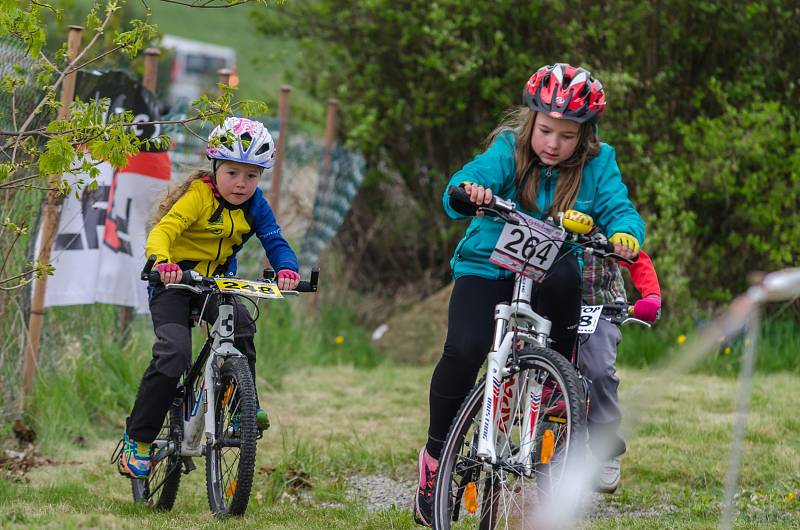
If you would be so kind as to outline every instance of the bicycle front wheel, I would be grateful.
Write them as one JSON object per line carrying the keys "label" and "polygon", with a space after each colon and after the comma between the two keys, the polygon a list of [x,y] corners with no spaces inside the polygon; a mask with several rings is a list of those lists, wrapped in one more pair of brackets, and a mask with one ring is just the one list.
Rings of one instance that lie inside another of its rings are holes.
{"label": "bicycle front wheel", "polygon": [[[481,423],[484,388],[482,379],[468,396],[452,424],[441,456],[433,500],[434,528],[441,530],[462,529],[533,528],[540,519],[540,508],[547,505],[548,499],[571,498],[573,503],[568,509],[573,511],[580,496],[569,490],[568,472],[583,462],[586,430],[586,400],[584,387],[574,367],[560,353],[544,348],[526,348],[519,356],[520,371],[504,378],[501,384],[495,418],[495,445],[497,458],[495,463],[485,463],[476,456]],[[526,399],[540,401],[540,405],[531,407],[532,412],[527,420],[524,416]]]}
{"label": "bicycle front wheel", "polygon": [[241,357],[233,357],[226,360],[220,369],[220,380],[217,388],[215,408],[216,426],[216,443],[209,447],[206,462],[206,477],[208,498],[211,511],[218,517],[244,514],[248,504],[254,472],[257,435],[255,386],[246,360]]}
{"label": "bicycle front wheel", "polygon": [[181,469],[180,448],[183,430],[183,423],[180,400],[178,400],[171,405],[163,426],[158,436],[151,445],[150,451],[151,461],[150,472],[145,480],[131,480],[134,502],[143,503],[160,510],[171,510],[175,502],[181,479]]}

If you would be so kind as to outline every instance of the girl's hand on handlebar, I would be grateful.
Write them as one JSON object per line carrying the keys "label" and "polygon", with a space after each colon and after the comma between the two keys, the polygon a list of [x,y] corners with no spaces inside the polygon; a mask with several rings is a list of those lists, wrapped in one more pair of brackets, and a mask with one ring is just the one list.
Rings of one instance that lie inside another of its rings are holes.
{"label": "girl's hand on handlebar", "polygon": [[279,290],[294,290],[298,286],[300,279],[300,275],[296,272],[292,270],[288,269],[281,269],[277,274],[277,283]]}
{"label": "girl's hand on handlebar", "polygon": [[159,272],[161,281],[164,285],[180,283],[183,273],[179,266],[173,263],[160,263],[155,265],[155,269]]}
{"label": "girl's hand on handlebar", "polygon": [[[463,188],[470,196],[470,201],[479,206],[491,203],[493,195],[491,188],[485,188],[477,184],[471,183],[463,183]],[[479,211],[476,215],[484,215],[483,211]]]}
{"label": "girl's hand on handlebar", "polygon": [[653,323],[660,317],[661,300],[660,296],[653,294],[639,300],[634,304],[633,311],[633,317],[643,321]]}
{"label": "girl's hand on handlebar", "polygon": [[638,256],[640,248],[639,243],[634,236],[624,233],[618,232],[609,237],[609,242],[613,244],[614,248],[614,253],[628,260],[635,260]]}

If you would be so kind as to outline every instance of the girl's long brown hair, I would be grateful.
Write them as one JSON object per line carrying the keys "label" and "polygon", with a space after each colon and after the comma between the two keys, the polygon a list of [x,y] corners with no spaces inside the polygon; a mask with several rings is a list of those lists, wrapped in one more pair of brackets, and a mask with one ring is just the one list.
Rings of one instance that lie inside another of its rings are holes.
{"label": "girl's long brown hair", "polygon": [[151,226],[155,225],[165,216],[180,197],[184,195],[194,181],[206,177],[210,178],[214,175],[210,171],[198,169],[191,173],[186,179],[176,186],[169,188],[161,200],[154,209],[151,221]]}
{"label": "girl's long brown hair", "polygon": [[[515,149],[517,200],[527,210],[539,211],[536,205],[536,196],[539,185],[540,176],[538,158],[531,146],[531,138],[538,113],[526,107],[519,107],[509,112],[499,126],[489,134],[486,141],[489,146],[503,131],[512,131],[515,135]],[[570,158],[558,164],[559,173],[553,202],[549,210],[541,213],[548,215],[565,211],[571,208],[579,192],[585,163],[598,154],[600,147],[594,124],[586,122],[580,125],[578,142],[574,153]]]}

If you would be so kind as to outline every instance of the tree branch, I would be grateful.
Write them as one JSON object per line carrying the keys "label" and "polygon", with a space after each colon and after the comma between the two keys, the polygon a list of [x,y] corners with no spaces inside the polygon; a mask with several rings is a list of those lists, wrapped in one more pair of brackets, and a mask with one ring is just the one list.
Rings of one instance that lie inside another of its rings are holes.
{"label": "tree branch", "polygon": [[194,8],[217,9],[223,9],[233,7],[253,2],[255,0],[242,0],[237,2],[222,4],[224,5],[207,5],[211,2],[216,0],[209,0],[204,4],[196,2],[185,2],[178,0],[160,0],[164,2],[176,4]]}
{"label": "tree branch", "polygon": [[[51,87],[54,91],[62,82],[68,69],[74,66],[95,43],[104,32],[105,28],[111,19],[114,11],[108,12],[105,19],[97,30],[93,38],[87,46],[77,54],[75,58],[67,64],[67,68],[61,72],[58,78]],[[45,94],[37,105],[24,122],[20,129],[23,133],[44,105],[47,100],[47,94]],[[12,155],[12,162],[15,162],[19,141],[19,137],[15,143]]]}
{"label": "tree branch", "polygon": [[67,71],[66,72],[67,75],[71,73],[75,72],[100,59],[105,56],[117,51],[117,50],[122,49],[122,45],[117,45],[119,46],[114,47],[99,55],[87,61],[82,64]]}

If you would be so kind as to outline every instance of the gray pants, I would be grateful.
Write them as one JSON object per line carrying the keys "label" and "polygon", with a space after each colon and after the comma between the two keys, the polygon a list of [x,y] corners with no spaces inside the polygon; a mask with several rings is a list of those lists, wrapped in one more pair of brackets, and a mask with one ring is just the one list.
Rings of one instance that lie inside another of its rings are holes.
{"label": "gray pants", "polygon": [[601,318],[594,333],[590,335],[579,335],[580,348],[579,355],[579,367],[582,374],[590,380],[589,391],[590,402],[588,418],[589,426],[589,444],[596,453],[602,451],[605,455],[595,454],[602,459],[618,456],[624,453],[626,448],[624,439],[619,431],[621,416],[618,395],[619,380],[615,369],[617,347],[622,337],[617,326]]}

